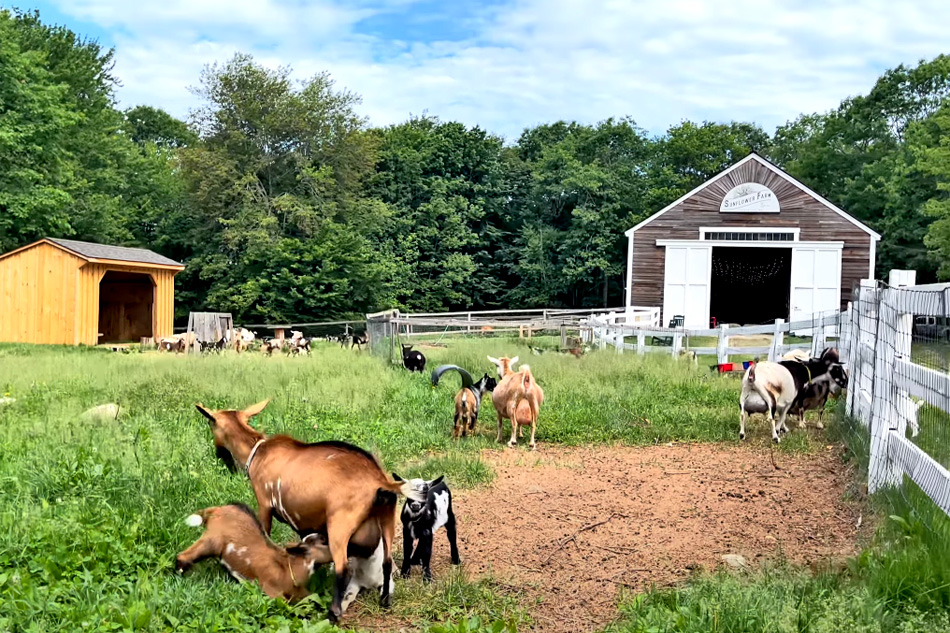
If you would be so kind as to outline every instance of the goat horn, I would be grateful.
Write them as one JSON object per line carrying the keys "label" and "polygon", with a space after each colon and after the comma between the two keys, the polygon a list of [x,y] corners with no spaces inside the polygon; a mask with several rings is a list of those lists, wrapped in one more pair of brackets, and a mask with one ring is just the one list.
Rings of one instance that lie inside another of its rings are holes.
{"label": "goat horn", "polygon": [[463,388],[474,388],[474,381],[471,375],[465,370],[455,365],[443,365],[438,367],[432,372],[431,381],[433,386],[437,385],[442,375],[448,371],[455,370],[460,374]]}

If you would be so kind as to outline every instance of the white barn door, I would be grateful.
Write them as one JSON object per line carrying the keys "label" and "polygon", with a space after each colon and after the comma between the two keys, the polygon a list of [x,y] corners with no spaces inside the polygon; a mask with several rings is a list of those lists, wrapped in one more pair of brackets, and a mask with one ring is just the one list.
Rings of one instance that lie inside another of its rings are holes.
{"label": "white barn door", "polygon": [[790,321],[809,320],[815,315],[840,311],[841,257],[842,253],[841,248],[807,247],[805,248],[793,248],[792,254],[790,300]]}
{"label": "white barn door", "polygon": [[712,246],[667,246],[665,256],[665,276],[662,326],[667,326],[674,315],[685,315],[685,326],[691,328],[709,328],[710,287],[711,259]]}

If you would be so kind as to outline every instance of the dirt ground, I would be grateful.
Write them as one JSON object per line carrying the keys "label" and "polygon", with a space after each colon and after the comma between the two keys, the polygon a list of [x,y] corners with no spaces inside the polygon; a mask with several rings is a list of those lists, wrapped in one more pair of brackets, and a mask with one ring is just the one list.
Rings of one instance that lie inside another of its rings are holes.
{"label": "dirt ground", "polygon": [[[489,488],[455,493],[454,505],[459,522],[459,545],[465,573],[473,579],[490,572],[496,581],[523,593],[523,602],[535,622],[531,630],[561,632],[599,630],[617,616],[618,592],[624,587],[636,590],[683,581],[697,568],[715,569],[726,554],[741,554],[751,567],[766,559],[784,558],[803,565],[839,559],[857,552],[859,507],[848,505],[843,499],[848,478],[839,458],[839,449],[830,447],[820,455],[796,456],[776,454],[777,471],[767,451],[711,445],[669,445],[653,447],[573,448],[542,446],[536,453],[516,450],[486,452],[484,457],[496,469],[497,479]],[[449,571],[447,539],[439,532],[433,554],[433,569],[437,577]]]}

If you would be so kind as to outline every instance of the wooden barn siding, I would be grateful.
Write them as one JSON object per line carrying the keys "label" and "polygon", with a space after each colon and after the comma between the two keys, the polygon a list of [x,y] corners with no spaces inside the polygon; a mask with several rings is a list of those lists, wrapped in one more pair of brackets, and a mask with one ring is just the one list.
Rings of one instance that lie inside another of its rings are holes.
{"label": "wooden barn siding", "polygon": [[82,265],[83,260],[57,248],[47,245],[39,245],[0,260],[0,341],[55,344],[73,344],[76,334],[76,287],[74,281],[77,269]]}
{"label": "wooden barn siding", "polygon": [[[639,306],[663,306],[665,248],[656,246],[656,239],[699,239],[699,227],[724,227],[751,226],[800,228],[800,241],[843,241],[841,291],[841,308],[845,309],[855,285],[868,276],[871,236],[774,172],[754,160],[727,174],[634,233],[634,252],[632,276],[632,304]],[[731,188],[747,182],[756,182],[769,187],[779,199],[781,213],[720,213],[719,208],[722,200]]]}

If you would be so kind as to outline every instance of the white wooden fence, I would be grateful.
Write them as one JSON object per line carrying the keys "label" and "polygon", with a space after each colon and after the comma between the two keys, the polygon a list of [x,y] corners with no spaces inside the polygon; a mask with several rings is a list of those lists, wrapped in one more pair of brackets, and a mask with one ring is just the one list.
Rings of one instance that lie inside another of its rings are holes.
{"label": "white wooden fence", "polygon": [[[730,355],[748,355],[765,357],[774,361],[792,349],[809,350],[816,354],[826,347],[828,338],[837,337],[842,319],[842,313],[832,312],[804,320],[786,323],[784,319],[776,319],[774,324],[736,327],[725,325],[710,329],[665,328],[654,326],[643,326],[636,322],[625,323],[617,319],[611,321],[610,314],[593,316],[583,322],[590,328],[591,342],[602,349],[612,345],[619,353],[634,351],[641,354],[650,351],[660,351],[678,356],[687,352],[699,355],[716,355],[718,363],[728,363]],[[730,345],[734,336],[772,335],[768,346],[746,346]],[[812,336],[810,342],[785,344],[784,337],[790,333]],[[699,338],[716,337],[717,343],[715,347],[694,346],[689,340]],[[664,345],[646,345],[647,338],[660,339],[668,343]],[[636,343],[628,343],[627,338],[636,338]]]}
{"label": "white wooden fence", "polygon": [[[947,455],[937,456],[930,454],[918,444],[923,440],[931,447],[947,447],[944,440],[950,440],[946,417],[923,429],[917,417],[924,403],[944,413],[950,412],[950,375],[947,367],[933,368],[916,363],[913,359],[915,316],[950,317],[950,287],[936,290],[861,287],[844,321],[842,347],[846,353],[851,379],[846,411],[867,426],[871,439],[868,491],[901,485],[906,474],[941,508],[950,515],[950,474],[946,467]],[[934,340],[929,342],[938,346],[948,346],[946,342]],[[911,425],[911,438],[906,435]]]}

